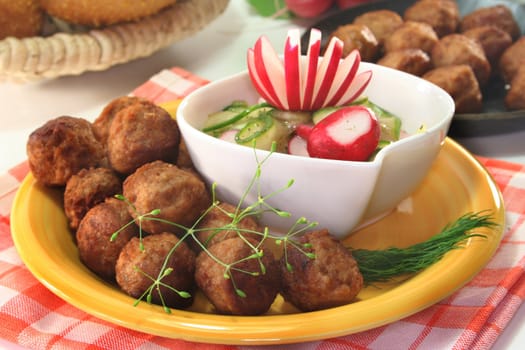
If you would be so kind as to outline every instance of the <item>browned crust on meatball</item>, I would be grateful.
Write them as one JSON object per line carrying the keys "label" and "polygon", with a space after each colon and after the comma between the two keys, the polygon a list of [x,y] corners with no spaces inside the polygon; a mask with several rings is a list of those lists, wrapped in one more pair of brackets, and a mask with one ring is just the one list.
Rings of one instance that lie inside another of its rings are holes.
{"label": "browned crust on meatball", "polygon": [[407,21],[415,21],[427,23],[431,26],[439,37],[441,37],[456,32],[460,22],[460,17],[458,5],[455,1],[447,0],[421,0],[416,2],[405,10],[403,18]]}
{"label": "browned crust on meatball", "polygon": [[52,15],[72,23],[96,27],[137,20],[146,16],[154,14],[167,6],[174,4],[177,0],[150,0],[146,1],[126,0],[111,1],[103,0],[40,0],[41,5],[46,11]]}
{"label": "browned crust on meatball", "polygon": [[525,62],[525,36],[523,36],[506,49],[501,56],[500,60],[498,65],[500,73],[503,79],[507,82],[511,82],[516,74],[518,70]]}
{"label": "browned crust on meatball", "polygon": [[402,25],[403,21],[402,17],[397,13],[391,10],[383,9],[381,10],[370,11],[358,16],[354,19],[353,23],[367,26],[372,32],[377,40],[380,46],[382,46],[386,38],[395,30]]}
{"label": "browned crust on meatball", "polygon": [[463,32],[472,28],[482,26],[489,24],[505,31],[515,40],[521,35],[521,31],[511,11],[507,6],[501,4],[496,6],[482,7],[477,9],[464,16],[461,21],[459,30]]}
{"label": "browned crust on meatball", "polygon": [[[263,229],[252,216],[247,216],[240,219],[230,216],[236,213],[237,207],[231,204],[224,202],[215,207],[207,213],[205,217],[200,221],[196,228],[195,236],[204,246],[209,247],[223,240],[236,237],[242,237],[251,239],[255,241],[261,241]],[[196,249],[201,247],[195,246]]]}
{"label": "browned crust on meatball", "polygon": [[425,52],[429,53],[432,49],[439,39],[433,28],[427,23],[411,21],[405,21],[402,25],[395,30],[390,36],[386,38],[384,45],[385,52],[388,52],[406,49],[420,49]]}
{"label": "browned crust on meatball", "polygon": [[377,57],[379,53],[379,43],[371,30],[367,26],[360,24],[347,24],[338,27],[333,33],[332,31],[330,38],[336,37],[343,41],[343,57],[345,57],[353,51],[358,49],[362,61],[374,61]]}
{"label": "browned crust on meatball", "polygon": [[177,292],[160,285],[160,296],[156,288],[152,295],[152,303],[162,304],[162,299],[168,307],[180,309],[188,307],[193,303],[193,293],[195,289],[194,275],[195,267],[195,253],[189,249],[184,241],[180,241],[176,236],[170,233],[155,234],[142,238],[143,250],[141,248],[140,239],[136,237],[130,240],[123,248],[116,263],[116,281],[123,291],[135,298],[140,298],[154,282],[151,278],[156,279],[159,275],[166,259],[166,267],[174,270],[162,278],[161,282],[170,286],[180,292],[186,292],[191,295],[187,297],[180,296]]}
{"label": "browned crust on meatball", "polygon": [[[76,233],[76,237],[80,260],[90,269],[103,278],[107,280],[113,280],[115,276],[115,265],[121,250],[131,238],[137,236],[139,232],[137,226],[133,224],[125,227],[124,226],[132,221],[132,219],[128,212],[127,203],[114,198],[109,198],[105,201],[98,204],[89,210],[82,220]],[[114,241],[110,240],[113,234],[119,230],[121,230]]]}
{"label": "browned crust on meatball", "polygon": [[506,32],[501,29],[491,25],[487,25],[473,28],[465,31],[462,34],[478,42],[481,46],[491,66],[493,73],[497,70],[497,65],[502,54],[513,42],[511,36]]}
{"label": "browned crust on meatball", "polygon": [[130,174],[142,165],[155,160],[160,160],[176,163],[180,141],[180,133],[176,121],[162,108],[153,104],[136,103],[122,109],[115,116],[110,126],[107,146],[110,165],[118,172],[124,174]]}
{"label": "browned crust on meatball", "polygon": [[37,180],[46,185],[53,186],[64,186],[71,177],[82,169],[92,167],[107,166],[107,158],[103,147],[93,134],[91,123],[84,119],[68,116],[62,116],[50,120],[30,134],[26,147],[30,169]]}
{"label": "browned crust on meatball", "polygon": [[[210,196],[204,182],[196,173],[179,168],[174,165],[159,160],[145,164],[134,173],[126,178],[123,185],[123,195],[132,203],[136,210],[132,210],[131,214],[136,218],[138,214],[147,214],[153,210],[160,209],[160,213],[156,218],[165,220],[188,227],[192,226],[197,219],[211,204]],[[148,220],[142,220],[142,227],[146,232],[153,233],[170,232],[179,233],[183,231],[170,223]]]}
{"label": "browned crust on meatball", "polygon": [[111,169],[105,168],[91,168],[89,169],[83,169],[69,179],[66,184],[64,194],[64,210],[69,222],[69,225],[72,230],[76,230],[81,220],[90,208],[102,202],[107,198],[122,192],[122,183],[120,179]]}
{"label": "browned crust on meatball", "polygon": [[21,38],[39,35],[42,29],[44,22],[44,13],[41,8],[38,0],[15,0],[0,0],[0,40],[10,36],[14,37]]}
{"label": "browned crust on meatball", "polygon": [[131,96],[122,96],[116,98],[106,105],[101,112],[98,117],[94,120],[93,125],[93,130],[97,138],[105,145],[106,145],[109,133],[110,126],[116,114],[123,109],[132,105],[137,104],[151,104],[153,103],[143,98]]}
{"label": "browned crust on meatball", "polygon": [[434,66],[437,67],[466,64],[472,68],[480,86],[486,85],[491,75],[491,67],[480,44],[476,41],[462,34],[455,33],[446,36],[440,39],[438,43],[433,47],[431,54],[431,59]]}
{"label": "browned crust on meatball", "polygon": [[525,109],[525,65],[522,65],[518,70],[511,82],[510,87],[505,98],[505,103],[507,108],[511,110],[520,110]]}
{"label": "browned crust on meatball", "polygon": [[[198,286],[214,306],[217,312],[222,314],[243,315],[259,315],[267,312],[279,291],[279,271],[278,264],[270,250],[265,250],[261,259],[244,259],[254,254],[254,250],[243,240],[237,237],[224,240],[210,247],[208,252],[203,251],[197,256],[195,278]],[[225,267],[212,258],[210,254],[226,264],[233,264],[230,270],[231,278],[225,278]],[[236,288],[242,290],[245,294],[245,298],[235,292],[234,283]],[[261,262],[265,267],[265,273],[261,269]],[[251,272],[249,273],[239,272],[239,270]]]}
{"label": "browned crust on meatball", "polygon": [[432,64],[429,55],[421,49],[406,49],[389,52],[378,61],[377,64],[392,68],[398,70],[406,72],[413,75],[420,76],[432,68]]}
{"label": "browned crust on meatball", "polygon": [[423,78],[439,86],[452,96],[455,102],[455,113],[474,113],[482,111],[482,94],[477,80],[472,69],[469,65],[455,65],[436,68],[431,70],[422,76]]}
{"label": "browned crust on meatball", "polygon": [[[359,270],[357,263],[348,249],[343,246],[341,242],[330,236],[327,230],[318,230],[306,234],[300,239],[299,243],[303,244],[307,243],[311,246],[303,249],[308,252],[316,254],[314,259],[309,257],[303,252],[288,243],[288,253],[281,258],[281,265],[282,284],[281,293],[285,299],[303,311],[314,311],[344,305],[352,302],[363,287],[363,278]],[[288,270],[287,263],[291,265],[292,271]]]}

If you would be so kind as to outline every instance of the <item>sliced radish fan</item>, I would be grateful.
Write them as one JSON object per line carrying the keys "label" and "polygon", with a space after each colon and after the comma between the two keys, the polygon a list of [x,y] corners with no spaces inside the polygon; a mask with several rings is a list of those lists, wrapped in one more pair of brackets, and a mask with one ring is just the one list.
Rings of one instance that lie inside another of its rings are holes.
{"label": "sliced radish fan", "polygon": [[364,90],[370,81],[372,72],[368,71],[357,74],[361,59],[357,50],[343,58],[343,42],[334,36],[330,41],[324,55],[320,57],[321,45],[321,32],[317,29],[311,29],[306,57],[301,54],[301,37],[298,29],[292,29],[288,33],[284,49],[283,59],[281,60],[265,36],[261,36],[247,53],[247,66],[253,85],[262,97],[270,104],[279,109],[294,111],[310,111],[329,106],[337,106],[349,103],[358,97]]}

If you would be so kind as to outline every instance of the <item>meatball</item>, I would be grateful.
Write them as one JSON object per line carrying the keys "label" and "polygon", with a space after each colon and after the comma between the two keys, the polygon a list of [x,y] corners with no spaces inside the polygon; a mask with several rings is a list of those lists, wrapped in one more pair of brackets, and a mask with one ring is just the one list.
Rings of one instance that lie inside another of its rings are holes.
{"label": "meatball", "polygon": [[148,104],[136,103],[124,108],[117,113],[111,123],[109,130],[107,147],[110,164],[117,172],[124,174],[130,174],[143,164],[156,160],[163,160],[169,162],[176,162],[180,140],[180,133],[176,121],[172,119],[168,112],[152,103]]}
{"label": "meatball", "polygon": [[458,5],[454,0],[419,0],[405,10],[403,18],[407,21],[414,21],[427,23],[431,26],[439,37],[441,37],[456,32],[460,22],[460,17]]}
{"label": "meatball", "polygon": [[96,138],[93,132],[91,123],[84,119],[68,116],[63,116],[50,120],[30,134],[26,147],[29,165],[34,177],[43,184],[51,186],[65,186],[70,177],[85,168],[107,166],[107,158],[102,145]]}
{"label": "meatball", "polygon": [[175,224],[182,225],[187,227],[192,226],[199,217],[211,204],[211,199],[204,182],[196,173],[179,168],[175,165],[160,161],[145,164],[134,173],[126,178],[123,185],[123,195],[135,206],[131,213],[137,220],[139,214],[146,214],[160,208],[160,214],[154,218],[164,220],[169,222],[154,220],[141,220],[142,229],[150,233],[158,233],[165,232],[182,233],[182,229],[175,226]]}
{"label": "meatball", "polygon": [[473,28],[465,31],[462,34],[478,42],[481,46],[491,66],[493,73],[496,69],[501,55],[513,42],[511,36],[506,32],[494,26],[488,25]]}
{"label": "meatball", "polygon": [[[344,305],[352,302],[363,287],[363,279],[357,264],[350,251],[343,246],[341,242],[335,239],[325,230],[319,230],[310,232],[301,237],[298,243],[302,245],[301,250],[288,242],[288,253],[281,258],[281,265],[282,284],[281,293],[284,299],[303,311],[314,311]],[[315,254],[314,258],[307,256],[304,251]],[[291,265],[291,270],[287,267]]]}
{"label": "meatball", "polygon": [[[151,302],[178,309],[188,308],[193,302],[193,293],[195,289],[194,275],[195,267],[195,254],[185,243],[171,233],[161,233],[148,236],[142,239],[143,249],[141,247],[140,239],[136,237],[130,240],[123,248],[116,263],[116,282],[124,292],[135,298],[141,298],[154,283],[161,283],[158,288],[153,288],[151,296]],[[162,268],[164,272],[172,269],[171,273],[163,274]],[[161,276],[158,280],[151,280]]]}
{"label": "meatball", "polygon": [[10,36],[14,37],[21,38],[39,35],[44,25],[44,13],[41,8],[38,0],[15,1],[9,0],[0,0],[0,40]]}
{"label": "meatball", "polygon": [[480,86],[485,86],[491,76],[491,67],[480,44],[474,40],[462,34],[456,34],[458,33],[448,35],[440,39],[438,43],[434,47],[431,53],[431,59],[434,66],[437,67],[465,64],[471,66]]}
{"label": "meatball", "polygon": [[[218,242],[205,251],[200,252],[197,258],[195,275],[196,283],[213,305],[218,313],[237,315],[259,315],[265,313],[271,306],[279,290],[279,272],[278,263],[270,251],[265,250],[261,257],[246,258],[259,253],[241,238],[235,237]],[[258,242],[251,241],[254,246]],[[265,267],[262,270],[261,264]]]}
{"label": "meatball", "polygon": [[221,203],[208,212],[204,218],[199,222],[195,236],[203,244],[208,247],[221,241],[226,239],[240,236],[252,239],[256,241],[260,241],[262,237],[263,229],[252,216],[246,216],[239,220],[239,217],[233,219],[231,215],[235,213],[238,208],[228,203]]}
{"label": "meatball", "polygon": [[91,168],[89,169],[83,169],[69,179],[66,184],[64,194],[64,210],[71,229],[76,230],[81,220],[90,208],[102,202],[107,198],[122,192],[122,184],[120,179],[110,168]]}
{"label": "meatball", "polygon": [[504,5],[499,5],[479,8],[465,15],[462,19],[460,25],[460,31],[463,32],[472,28],[482,26],[489,24],[505,31],[515,40],[521,35],[520,29],[510,9]]}
{"label": "meatball", "polygon": [[[98,204],[89,210],[80,223],[76,235],[77,245],[79,252],[80,260],[90,269],[102,278],[112,281],[115,277],[115,265],[121,251],[128,241],[139,234],[139,229],[135,224],[127,225],[133,220],[128,211],[127,204],[124,202],[115,198],[109,198],[103,202]],[[120,230],[115,239],[111,240],[113,235]]]}
{"label": "meatball", "polygon": [[384,45],[384,51],[388,53],[392,51],[407,49],[420,49],[425,52],[429,53],[432,49],[439,39],[437,35],[430,25],[420,22],[406,21],[399,27],[388,37],[386,39]]}
{"label": "meatball", "polygon": [[360,24],[347,24],[339,27],[331,33],[331,37],[336,37],[342,40],[344,44],[343,51],[344,58],[354,50],[358,50],[363,61],[374,61],[379,53],[379,43],[371,30],[367,26]]}
{"label": "meatball", "polygon": [[432,64],[429,55],[420,49],[406,49],[404,50],[391,51],[384,55],[377,63],[381,65],[396,69],[402,71],[418,76],[420,76],[432,68]]}
{"label": "meatball", "polygon": [[102,111],[93,123],[93,129],[95,134],[100,141],[105,145],[106,145],[109,134],[110,126],[116,114],[123,109],[129,106],[136,104],[153,104],[145,99],[137,97],[127,96],[123,96],[116,98],[106,105]]}
{"label": "meatball", "polygon": [[505,81],[509,83],[512,81],[518,70],[525,62],[525,36],[523,36],[506,49],[501,56],[498,66],[500,74]]}
{"label": "meatball", "polygon": [[516,110],[525,109],[525,65],[522,65],[518,70],[511,82],[510,87],[505,98],[505,104],[508,109],[512,110]]}
{"label": "meatball", "polygon": [[403,21],[402,17],[397,13],[393,11],[385,9],[370,11],[356,17],[353,22],[355,24],[368,26],[367,27],[371,30],[378,42],[381,47],[384,43],[385,39],[395,30],[402,25]]}
{"label": "meatball", "polygon": [[482,94],[477,80],[472,69],[469,65],[455,65],[451,66],[446,66],[433,69],[423,75],[423,78],[437,85],[449,93],[455,102],[455,109],[456,113],[473,113],[482,111]]}

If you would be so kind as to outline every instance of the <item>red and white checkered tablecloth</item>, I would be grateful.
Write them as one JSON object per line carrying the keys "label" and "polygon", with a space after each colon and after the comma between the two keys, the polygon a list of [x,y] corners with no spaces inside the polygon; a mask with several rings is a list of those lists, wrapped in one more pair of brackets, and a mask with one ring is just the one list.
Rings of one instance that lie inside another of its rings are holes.
{"label": "red and white checkered tablecloth", "polygon": [[[416,314],[391,324],[367,331],[338,338],[299,344],[268,346],[264,349],[428,349],[489,349],[525,298],[525,169],[524,165],[479,157],[502,191],[506,208],[507,227],[501,244],[492,260],[471,282],[448,298]],[[70,305],[56,296],[34,278],[21,260],[13,244],[10,228],[10,213],[13,200],[20,183],[28,172],[28,166],[26,161],[0,177],[0,340],[29,349],[195,349],[253,349],[247,346],[233,346],[191,343],[142,333],[103,321]],[[132,93],[160,102],[182,97],[207,82],[178,67],[160,72]]]}

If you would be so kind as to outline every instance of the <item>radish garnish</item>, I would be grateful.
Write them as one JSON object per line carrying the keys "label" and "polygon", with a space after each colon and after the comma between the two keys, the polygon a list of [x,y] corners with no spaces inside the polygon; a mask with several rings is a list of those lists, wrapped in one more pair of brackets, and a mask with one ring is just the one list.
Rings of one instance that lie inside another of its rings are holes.
{"label": "radish garnish", "polygon": [[361,106],[351,106],[341,108],[329,115],[314,126],[309,133],[307,140],[307,149],[310,156],[320,158],[355,161],[364,161],[368,159],[375,150],[378,144],[380,135],[380,126],[377,118],[368,108]]}
{"label": "radish garnish", "polygon": [[286,92],[290,111],[296,111],[301,109],[301,89],[297,89],[297,83],[302,86],[301,66],[300,41],[300,34],[298,29],[289,30],[289,34],[285,44],[284,57],[284,67],[286,86]]}
{"label": "radish garnish", "polygon": [[289,139],[288,146],[288,153],[292,155],[302,156],[309,157],[309,154],[307,148],[307,141],[303,138],[297,134],[293,136]]}
{"label": "radish garnish", "polygon": [[321,32],[317,29],[311,29],[306,57],[301,55],[300,34],[297,29],[291,29],[285,43],[283,59],[281,60],[266,37],[262,36],[256,42],[253,48],[248,49],[247,62],[249,72],[253,85],[263,98],[270,104],[279,109],[294,111],[310,111],[330,106],[337,106],[349,103],[359,96],[364,90],[368,84],[372,73],[368,71],[356,74],[361,60],[358,51],[353,52],[343,59],[343,42],[336,37],[332,37],[326,49],[323,57],[320,56],[321,46]]}

